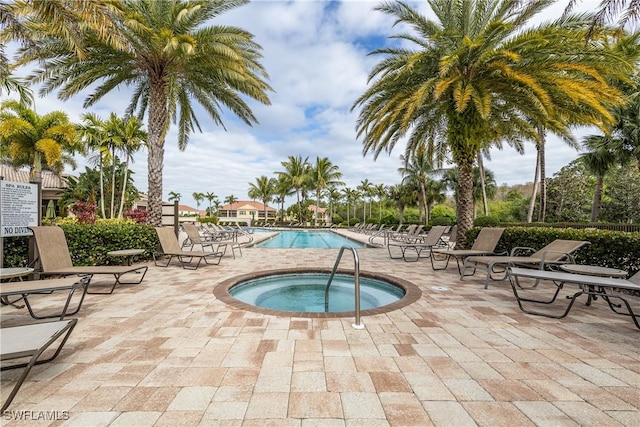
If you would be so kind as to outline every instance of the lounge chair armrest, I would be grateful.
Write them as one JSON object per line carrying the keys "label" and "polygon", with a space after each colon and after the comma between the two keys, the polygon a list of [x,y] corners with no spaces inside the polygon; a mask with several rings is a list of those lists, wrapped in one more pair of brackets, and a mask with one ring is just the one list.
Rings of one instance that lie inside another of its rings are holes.
{"label": "lounge chair armrest", "polygon": [[[575,257],[570,253],[559,251],[545,251],[542,256],[541,269],[544,269],[545,264],[556,264],[575,263]],[[549,254],[561,254],[561,256],[551,261],[546,260]]]}
{"label": "lounge chair armrest", "polygon": [[514,247],[511,251],[510,256],[523,256],[527,254],[531,254],[536,252],[537,251],[533,248],[529,247]]}

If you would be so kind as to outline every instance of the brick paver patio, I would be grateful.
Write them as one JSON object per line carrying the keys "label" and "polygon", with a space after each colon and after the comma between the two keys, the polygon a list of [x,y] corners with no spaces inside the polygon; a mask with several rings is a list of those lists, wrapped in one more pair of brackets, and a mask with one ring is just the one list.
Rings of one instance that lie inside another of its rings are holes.
{"label": "brick paver patio", "polygon": [[[460,281],[454,264],[445,271],[433,271],[427,259],[412,264],[390,259],[385,249],[360,249],[358,253],[363,271],[381,272],[410,281],[423,291],[420,300],[399,310],[362,318],[365,330],[352,329],[353,318],[319,319],[270,315],[236,309],[213,297],[213,288],[224,280],[253,271],[300,267],[333,267],[338,250],[312,249],[299,250],[244,248],[242,258],[226,255],[219,266],[204,266],[194,272],[175,267],[151,267],[142,285],[118,287],[112,295],[88,295],[78,316],[78,324],[57,360],[34,368],[1,422],[7,426],[277,426],[573,426],[640,426],[640,333],[627,317],[615,315],[600,299],[588,307],[581,300],[566,318],[558,320],[522,314],[507,282],[496,283],[484,291],[482,274]],[[2,326],[33,321],[24,310],[2,306]],[[9,394],[19,371],[2,371],[2,399]],[[38,306],[59,304],[63,295],[44,295],[35,302]],[[51,417],[59,419],[17,420],[18,416]],[[342,267],[353,266],[351,257],[345,256]]]}

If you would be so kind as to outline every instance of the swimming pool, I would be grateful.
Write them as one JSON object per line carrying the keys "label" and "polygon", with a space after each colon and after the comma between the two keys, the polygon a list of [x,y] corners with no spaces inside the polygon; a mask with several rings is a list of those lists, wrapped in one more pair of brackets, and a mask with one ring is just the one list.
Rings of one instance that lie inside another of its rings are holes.
{"label": "swimming pool", "polygon": [[346,238],[330,231],[308,230],[283,230],[277,235],[263,242],[256,244],[255,247],[264,248],[340,248],[345,245],[355,248],[363,248],[367,247],[365,244]]}

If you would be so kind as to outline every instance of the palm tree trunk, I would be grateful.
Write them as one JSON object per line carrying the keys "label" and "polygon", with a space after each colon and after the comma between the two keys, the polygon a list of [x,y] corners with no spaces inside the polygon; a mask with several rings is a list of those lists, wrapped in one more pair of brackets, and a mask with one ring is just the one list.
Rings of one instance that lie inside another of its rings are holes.
{"label": "palm tree trunk", "polygon": [[594,223],[598,221],[598,218],[601,204],[601,200],[603,184],[603,176],[598,174],[594,194],[594,198],[592,206],[590,222]]}
{"label": "palm tree trunk", "polygon": [[538,222],[545,222],[546,204],[547,199],[546,194],[546,166],[545,153],[546,131],[543,127],[539,131],[541,144],[540,157],[540,209],[538,215]]}
{"label": "palm tree trunk", "polygon": [[473,157],[470,162],[459,164],[459,174],[457,206],[458,228],[458,233],[456,237],[456,242],[463,242],[465,237],[466,231],[473,227],[473,161]]}
{"label": "palm tree trunk", "polygon": [[477,159],[478,163],[479,172],[481,189],[482,194],[483,206],[483,211],[485,216],[489,215],[487,198],[486,189],[485,176],[482,155],[482,153],[478,153]]}
{"label": "palm tree trunk", "polygon": [[130,158],[128,154],[127,155],[125,165],[123,180],[121,197],[119,209],[117,217],[122,219],[125,200],[126,189],[127,185],[128,175],[128,167]]}
{"label": "palm tree trunk", "polygon": [[316,192],[316,199],[315,212],[314,225],[317,229],[318,223],[318,210],[320,194],[320,189],[318,188]]}
{"label": "palm tree trunk", "polygon": [[148,221],[150,225],[157,226],[161,226],[162,214],[162,178],[164,151],[164,141],[167,125],[167,116],[166,95],[164,92],[164,82],[160,81],[152,82],[149,100],[148,133],[148,190],[149,210]]}
{"label": "palm tree trunk", "polygon": [[540,165],[540,149],[538,145],[536,145],[537,153],[536,160],[536,164],[534,178],[532,193],[529,205],[527,216],[527,223],[531,223],[532,221],[536,198],[537,193],[538,181]]}
{"label": "palm tree trunk", "polygon": [[100,206],[101,216],[102,218],[106,218],[105,210],[104,195],[104,171],[103,167],[104,167],[103,157],[102,153],[99,153],[100,159],[99,168],[100,166]]}
{"label": "palm tree trunk", "polygon": [[111,187],[111,191],[110,214],[110,218],[114,218],[115,213],[114,208],[115,210],[115,196],[116,188],[115,184],[116,180],[116,163],[115,146],[112,150],[112,170]]}

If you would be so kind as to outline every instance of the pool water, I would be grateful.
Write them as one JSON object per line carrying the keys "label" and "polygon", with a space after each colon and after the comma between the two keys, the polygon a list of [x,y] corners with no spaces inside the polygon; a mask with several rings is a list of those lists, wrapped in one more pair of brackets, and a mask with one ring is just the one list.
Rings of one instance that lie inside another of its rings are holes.
{"label": "pool water", "polygon": [[355,248],[366,248],[364,244],[344,237],[330,231],[304,230],[283,230],[277,235],[263,242],[256,244],[255,247],[264,248],[340,248],[345,245]]}
{"label": "pool water", "polygon": [[[241,282],[229,289],[229,294],[240,301],[259,307],[292,312],[328,312],[333,313],[355,311],[355,289],[353,276],[339,274],[335,275],[329,290],[328,309],[325,311],[325,289],[329,277],[329,273],[297,273],[266,276]],[[360,276],[360,283],[361,309],[363,310],[385,306],[402,299],[405,294],[405,290],[386,281]]]}

